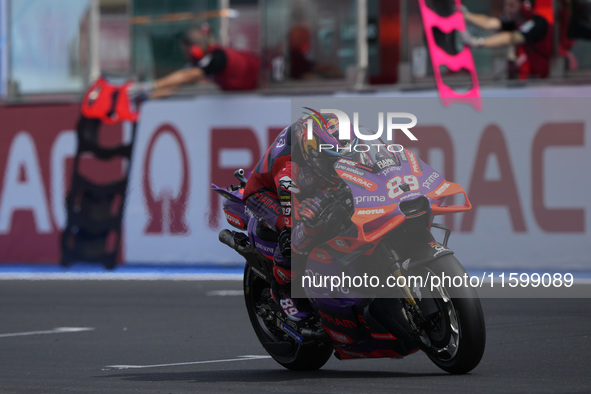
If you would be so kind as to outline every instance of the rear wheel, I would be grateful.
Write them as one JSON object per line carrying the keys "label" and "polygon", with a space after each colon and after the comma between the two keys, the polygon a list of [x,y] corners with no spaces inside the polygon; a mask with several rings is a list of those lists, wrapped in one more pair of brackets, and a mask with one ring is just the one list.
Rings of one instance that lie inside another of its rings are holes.
{"label": "rear wheel", "polygon": [[[483,311],[476,291],[471,286],[455,286],[446,279],[431,290],[431,284],[438,284],[431,281],[421,291],[423,297],[418,303],[422,313],[424,321],[416,324],[419,346],[437,366],[446,371],[455,374],[461,374],[469,372],[479,364],[485,348],[486,337]],[[457,259],[452,255],[447,255],[422,268],[422,276],[445,278],[464,277],[466,272]],[[413,319],[411,311],[408,319]]]}
{"label": "rear wheel", "polygon": [[322,367],[328,360],[332,354],[333,349],[330,343],[326,341],[316,340],[305,341],[300,344],[277,326],[277,318],[271,309],[272,299],[270,293],[270,284],[256,275],[248,264],[245,268],[244,279],[244,291],[246,306],[250,320],[258,339],[272,358],[286,368],[293,370],[316,370]]}

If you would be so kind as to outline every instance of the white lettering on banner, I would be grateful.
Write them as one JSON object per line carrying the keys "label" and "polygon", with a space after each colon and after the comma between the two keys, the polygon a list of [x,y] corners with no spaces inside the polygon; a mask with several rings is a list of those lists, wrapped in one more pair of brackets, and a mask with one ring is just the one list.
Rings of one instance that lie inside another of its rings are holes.
{"label": "white lettering on banner", "polygon": [[65,227],[67,218],[66,217],[65,201],[67,189],[66,170],[66,159],[74,156],[76,148],[76,132],[72,130],[65,130],[57,136],[51,151],[51,172],[52,176],[51,183],[51,201],[53,216],[56,226],[61,229]]}
{"label": "white lettering on banner", "polygon": [[[172,124],[163,124],[153,134],[146,148],[143,169],[142,189],[144,194],[143,199],[146,211],[146,218],[145,233],[152,234],[162,233],[179,234],[186,234],[190,231],[186,221],[187,202],[190,192],[190,175],[189,158],[183,138],[177,129]],[[170,160],[170,152],[174,152],[174,159]],[[162,167],[163,162],[168,164]]]}
{"label": "white lettering on banner", "polygon": [[10,147],[7,163],[4,175],[4,182],[0,198],[0,233],[9,233],[11,229],[12,217],[14,212],[18,210],[29,210],[33,215],[37,233],[49,233],[53,231],[40,167],[37,152],[33,138],[26,131],[21,131],[14,138]]}

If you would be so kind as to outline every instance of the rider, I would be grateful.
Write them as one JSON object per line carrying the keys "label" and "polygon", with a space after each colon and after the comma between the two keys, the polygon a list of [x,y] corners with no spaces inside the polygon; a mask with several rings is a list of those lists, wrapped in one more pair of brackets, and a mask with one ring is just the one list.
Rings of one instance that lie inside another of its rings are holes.
{"label": "rider", "polygon": [[[323,116],[316,113],[305,116],[283,130],[268,149],[251,174],[246,185],[243,198],[248,208],[259,221],[279,232],[277,246],[274,252],[274,282],[272,286],[272,296],[274,300],[291,320],[297,321],[307,318],[311,309],[306,299],[291,299],[290,283],[292,278],[291,265],[291,251],[301,254],[309,252],[313,247],[335,236],[346,215],[342,206],[326,207],[326,201],[319,198],[324,192],[339,185],[340,179],[332,167],[339,157],[338,149],[344,147],[348,141],[339,141],[338,136],[338,118],[331,116]],[[312,119],[312,139],[307,139],[308,119]],[[322,143],[326,147],[330,144],[333,149],[319,149]],[[296,222],[292,224],[292,207],[294,210]]]}

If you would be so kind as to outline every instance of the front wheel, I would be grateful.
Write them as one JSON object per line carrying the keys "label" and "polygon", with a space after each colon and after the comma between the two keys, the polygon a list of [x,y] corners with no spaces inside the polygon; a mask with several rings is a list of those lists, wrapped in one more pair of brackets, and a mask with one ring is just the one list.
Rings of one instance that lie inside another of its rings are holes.
{"label": "front wheel", "polygon": [[[447,372],[455,374],[463,374],[469,372],[478,365],[484,353],[486,338],[484,317],[480,301],[475,290],[469,285],[456,286],[453,281],[449,282],[448,278],[460,277],[465,278],[466,272],[457,259],[452,255],[447,255],[422,268],[422,276],[431,278],[422,292],[431,294],[418,302],[419,307],[423,313],[424,322],[417,326],[418,341],[421,348],[436,365]],[[436,276],[442,280],[432,280]]]}
{"label": "front wheel", "polygon": [[316,370],[322,367],[328,360],[332,354],[333,348],[329,342],[318,340],[308,340],[300,344],[277,326],[277,319],[271,308],[272,299],[270,293],[270,284],[255,274],[250,265],[246,264],[243,283],[246,306],[251,323],[260,342],[271,357],[281,365],[288,369],[295,370]]}

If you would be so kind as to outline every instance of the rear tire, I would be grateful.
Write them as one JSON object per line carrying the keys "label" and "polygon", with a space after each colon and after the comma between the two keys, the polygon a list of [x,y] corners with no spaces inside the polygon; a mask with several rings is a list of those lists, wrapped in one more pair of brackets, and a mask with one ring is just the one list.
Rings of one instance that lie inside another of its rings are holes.
{"label": "rear tire", "polygon": [[315,340],[305,341],[302,345],[283,332],[274,324],[277,318],[267,319],[256,311],[260,310],[266,311],[265,304],[272,301],[269,296],[270,284],[255,274],[250,266],[246,264],[243,283],[246,306],[252,326],[259,340],[267,352],[274,360],[287,369],[294,370],[307,371],[320,369],[328,360],[331,356],[333,351],[332,345],[328,342]]}
{"label": "rear tire", "polygon": [[[432,328],[422,331],[419,337],[419,343],[421,348],[438,367],[452,374],[466,374],[478,365],[483,355],[486,342],[486,337],[484,317],[480,301],[475,289],[469,286],[455,286],[447,287],[441,286],[433,290],[433,298],[441,313],[433,323]],[[452,255],[447,255],[422,268],[432,275],[445,275],[445,277],[462,277],[467,273],[457,259]]]}

